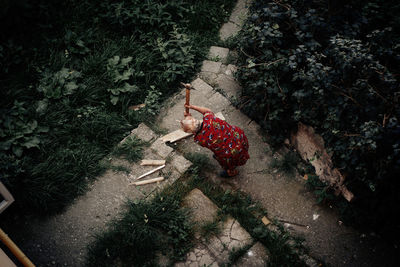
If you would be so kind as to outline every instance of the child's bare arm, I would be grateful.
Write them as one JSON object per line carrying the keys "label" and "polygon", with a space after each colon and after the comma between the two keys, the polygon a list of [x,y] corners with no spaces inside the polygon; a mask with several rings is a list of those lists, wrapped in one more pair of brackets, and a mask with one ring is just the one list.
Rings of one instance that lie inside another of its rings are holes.
{"label": "child's bare arm", "polygon": [[207,112],[212,112],[212,110],[208,109],[210,108],[196,106],[194,105],[185,105],[185,107],[196,110],[197,111],[201,113],[202,114],[206,113]]}

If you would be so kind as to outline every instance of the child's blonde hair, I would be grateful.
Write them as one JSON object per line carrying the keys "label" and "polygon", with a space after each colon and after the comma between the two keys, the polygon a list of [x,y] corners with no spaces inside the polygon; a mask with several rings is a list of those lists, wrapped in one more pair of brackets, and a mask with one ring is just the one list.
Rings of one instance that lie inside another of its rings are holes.
{"label": "child's blonde hair", "polygon": [[180,122],[181,126],[183,130],[183,131],[187,132],[194,133],[198,131],[200,126],[200,121],[191,116],[187,116],[182,120]]}

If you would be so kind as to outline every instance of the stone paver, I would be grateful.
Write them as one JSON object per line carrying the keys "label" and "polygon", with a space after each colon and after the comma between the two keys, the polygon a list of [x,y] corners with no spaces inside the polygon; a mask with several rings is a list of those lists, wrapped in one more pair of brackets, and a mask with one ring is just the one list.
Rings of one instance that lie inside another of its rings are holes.
{"label": "stone paver", "polygon": [[225,40],[236,35],[240,30],[247,16],[248,12],[248,5],[250,4],[250,0],[238,0],[232,12],[228,22],[224,24],[221,28],[219,33],[220,37],[220,39],[224,41]]}
{"label": "stone paver", "polygon": [[[194,250],[193,250],[187,254],[186,259],[182,266],[189,266],[193,263],[197,250],[201,247],[207,252],[207,256],[205,257],[204,262],[208,262],[208,264],[224,264],[229,262],[230,252],[250,245],[253,241],[250,235],[239,223],[239,222],[230,216],[227,216],[226,221],[219,222],[221,229],[220,233],[207,238],[200,237],[198,229],[196,230],[195,235],[199,242]],[[213,222],[216,218],[218,211],[218,207],[198,189],[194,189],[184,198],[184,206],[190,208],[193,213],[192,220],[197,225],[201,225],[207,222]],[[202,261],[199,261],[196,257],[196,262],[201,264],[196,266],[202,266]]]}
{"label": "stone paver", "polygon": [[224,91],[228,98],[234,97],[238,97],[241,93],[241,86],[237,83],[233,77],[225,74],[219,74],[216,80],[216,83],[218,87]]}
{"label": "stone paver", "polygon": [[192,212],[192,220],[196,222],[205,223],[214,221],[217,215],[218,207],[198,189],[194,189],[184,198],[183,205],[190,208]]}
{"label": "stone paver", "polygon": [[218,61],[224,63],[226,63],[228,56],[229,53],[229,49],[227,48],[215,46],[211,46],[210,49],[208,57],[211,60]]}
{"label": "stone paver", "polygon": [[220,68],[222,64],[221,62],[217,62],[208,60],[204,60],[206,61],[203,61],[203,66],[202,64],[201,72],[208,72],[215,73],[215,74],[219,73],[220,69]]}
{"label": "stone paver", "polygon": [[228,22],[224,24],[220,30],[219,35],[221,40],[226,40],[230,37],[237,35],[241,28],[236,24],[232,22]]}
{"label": "stone paver", "polygon": [[174,149],[165,144],[161,138],[158,139],[149,147],[153,150],[164,159],[168,157],[173,150]]}
{"label": "stone paver", "polygon": [[196,90],[197,90],[202,93],[206,95],[211,94],[212,94],[213,88],[208,84],[206,82],[199,78],[196,78],[192,83],[192,87]]}
{"label": "stone paver", "polygon": [[143,123],[140,123],[138,127],[133,130],[132,130],[131,134],[133,134],[144,141],[149,142],[153,139],[155,139],[157,136],[150,128]]}
{"label": "stone paver", "polygon": [[192,163],[183,157],[184,156],[178,155],[176,155],[172,158],[171,163],[178,171],[178,172],[182,174],[185,173],[192,164]]}

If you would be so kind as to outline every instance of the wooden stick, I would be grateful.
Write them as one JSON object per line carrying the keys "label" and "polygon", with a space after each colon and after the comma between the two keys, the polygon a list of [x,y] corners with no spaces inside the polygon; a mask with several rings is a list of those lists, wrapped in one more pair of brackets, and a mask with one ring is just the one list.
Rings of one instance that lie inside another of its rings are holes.
{"label": "wooden stick", "polygon": [[136,186],[148,184],[162,181],[164,180],[164,177],[156,177],[158,178],[154,178],[146,180],[130,183],[129,185],[136,185]]}
{"label": "wooden stick", "polygon": [[166,160],[142,160],[140,164],[142,166],[158,166],[165,165]]}
{"label": "wooden stick", "polygon": [[147,172],[140,176],[135,179],[136,180],[138,180],[144,178],[144,177],[153,173],[165,167],[165,165],[163,165],[161,166],[156,168],[148,172]]}
{"label": "wooden stick", "polygon": [[35,266],[29,259],[19,248],[8,236],[0,227],[0,241],[2,241],[9,249],[16,258],[26,267],[33,267]]}

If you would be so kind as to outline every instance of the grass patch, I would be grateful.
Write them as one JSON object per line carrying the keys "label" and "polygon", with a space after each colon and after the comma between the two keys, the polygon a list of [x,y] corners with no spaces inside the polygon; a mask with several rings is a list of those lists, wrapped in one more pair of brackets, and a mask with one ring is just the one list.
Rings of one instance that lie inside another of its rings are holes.
{"label": "grass patch", "polygon": [[136,162],[141,159],[142,159],[143,155],[143,145],[145,145],[145,143],[135,136],[130,135],[123,142],[116,146],[112,152],[112,155],[118,156],[122,156],[127,160],[130,162]]}
{"label": "grass patch", "polygon": [[96,237],[96,241],[90,246],[87,261],[87,266],[156,266],[158,253],[166,254],[173,261],[181,259],[187,253],[191,247],[192,233],[192,226],[187,219],[188,215],[187,210],[182,209],[174,196],[163,194],[159,194],[153,200],[148,202],[144,201],[134,202],[130,201],[127,205],[129,209],[122,215],[122,219],[116,220],[110,224],[109,229]]}
{"label": "grass patch", "polygon": [[279,158],[273,158],[271,162],[269,167],[272,169],[275,169],[281,172],[285,173],[289,175],[293,175],[295,174],[297,165],[299,161],[299,156],[295,153],[290,151],[286,153],[281,157]]}

